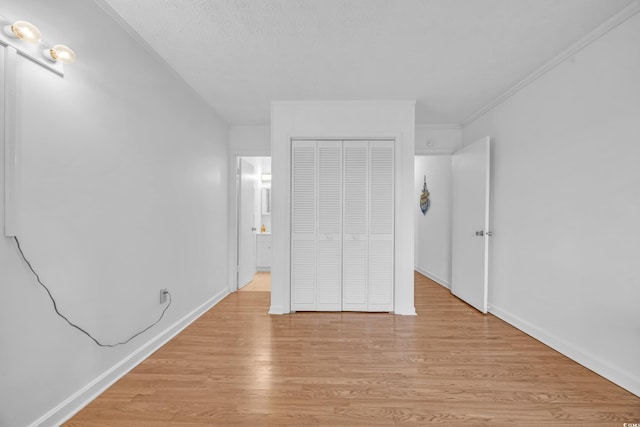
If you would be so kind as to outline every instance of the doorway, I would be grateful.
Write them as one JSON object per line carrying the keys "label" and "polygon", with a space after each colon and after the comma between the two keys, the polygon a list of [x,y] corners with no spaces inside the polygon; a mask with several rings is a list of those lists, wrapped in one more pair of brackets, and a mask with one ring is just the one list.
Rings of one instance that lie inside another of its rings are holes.
{"label": "doorway", "polygon": [[271,158],[264,156],[237,156],[236,161],[236,234],[236,290],[251,291],[270,291],[271,245]]}
{"label": "doorway", "polygon": [[449,155],[434,155],[416,156],[414,182],[416,194],[420,194],[420,208],[415,215],[414,266],[415,270],[451,290],[454,295],[483,313],[488,311],[489,237],[493,234],[489,229],[490,159],[490,138],[486,136],[457,150]]}
{"label": "doorway", "polygon": [[[415,232],[414,245],[414,266],[415,270],[450,290],[451,285],[452,221],[452,181],[451,154],[436,154],[434,155],[415,155],[415,164],[414,191],[415,197],[414,228]],[[426,206],[421,209],[419,197],[426,191],[427,200]]]}

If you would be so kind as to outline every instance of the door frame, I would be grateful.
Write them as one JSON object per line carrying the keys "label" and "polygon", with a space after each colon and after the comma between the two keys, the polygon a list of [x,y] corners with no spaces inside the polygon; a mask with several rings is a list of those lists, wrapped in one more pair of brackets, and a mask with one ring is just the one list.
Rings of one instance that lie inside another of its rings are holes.
{"label": "door frame", "polygon": [[233,150],[229,150],[228,161],[228,224],[229,224],[227,237],[228,245],[228,269],[227,288],[230,294],[237,291],[237,286],[238,246],[238,202],[239,183],[237,179],[237,173],[238,158],[243,157],[271,157],[270,150],[262,150],[258,149],[248,150],[237,149]]}
{"label": "door frame", "polygon": [[[310,134],[304,133],[288,134],[286,139],[287,161],[287,167],[278,172],[282,175],[277,179],[285,185],[280,187],[285,194],[282,207],[284,220],[286,225],[277,232],[284,234],[274,241],[274,246],[278,246],[278,242],[284,243],[284,255],[283,284],[272,283],[272,300],[269,314],[285,314],[291,312],[291,205],[291,148],[293,140],[367,140],[371,141],[380,140],[394,140],[394,181],[395,207],[394,232],[397,233],[399,221],[402,221],[403,203],[402,192],[402,163],[403,157],[402,146],[402,134],[397,132],[320,132]],[[397,285],[403,281],[402,269],[397,267],[402,264],[404,252],[400,246],[401,240],[396,234],[394,240],[394,279],[393,310],[394,314],[412,315],[416,314],[413,302],[413,292],[411,292],[410,307],[400,306],[399,302],[405,300],[398,295],[404,292],[404,287]],[[272,227],[277,227],[282,222],[282,218],[272,218]],[[413,254],[413,245],[410,252]],[[410,262],[413,264],[413,257]]]}

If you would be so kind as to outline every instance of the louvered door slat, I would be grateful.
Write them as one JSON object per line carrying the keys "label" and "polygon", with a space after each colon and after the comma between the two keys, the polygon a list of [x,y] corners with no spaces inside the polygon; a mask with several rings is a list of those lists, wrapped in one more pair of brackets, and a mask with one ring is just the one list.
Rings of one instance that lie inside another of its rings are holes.
{"label": "louvered door slat", "polygon": [[342,307],[341,302],[342,270],[341,266],[342,262],[342,245],[340,240],[318,240],[318,247],[317,278],[317,304],[316,309],[320,311],[340,311]]}
{"label": "louvered door slat", "polygon": [[393,193],[394,187],[393,147],[389,142],[376,141],[370,143],[370,184],[371,188],[370,201],[370,234],[392,234],[394,225],[394,212]]}
{"label": "louvered door slat", "polygon": [[368,163],[368,152],[366,144],[358,141],[344,141],[344,148],[344,234],[367,234],[367,227]]}
{"label": "louvered door slat", "polygon": [[309,141],[295,141],[292,148],[292,233],[297,234],[314,234],[316,227],[316,156],[316,144]]}
{"label": "louvered door slat", "polygon": [[394,239],[394,146],[392,141],[371,141],[369,145],[370,165],[370,194],[369,215],[370,221],[369,254],[368,311],[393,311]]}
{"label": "louvered door slat", "polygon": [[291,162],[291,270],[291,310],[316,310],[316,283],[317,279],[316,258],[316,226],[317,194],[316,187],[317,157],[315,141],[292,141]]}
{"label": "louvered door slat", "polygon": [[342,145],[340,141],[318,141],[318,174],[319,206],[318,231],[321,235],[334,234],[340,234],[342,231],[342,223],[341,219],[342,205]]}
{"label": "louvered door slat", "polygon": [[343,311],[367,311],[368,270],[368,245],[367,241],[368,233],[368,144],[362,141],[344,141],[343,146],[344,166],[343,251]]}
{"label": "louvered door slat", "polygon": [[312,240],[292,240],[291,278],[292,292],[291,298],[292,310],[315,310],[316,304],[315,286],[316,280],[315,249],[315,242]]}
{"label": "louvered door slat", "polygon": [[368,311],[393,311],[393,276],[394,272],[393,247],[393,240],[377,240],[372,238],[369,243],[369,272],[368,295]]}
{"label": "louvered door slat", "polygon": [[318,141],[318,241],[317,282],[316,286],[317,298],[317,309],[323,311],[339,311],[342,307],[342,217],[342,141]]}
{"label": "louvered door slat", "polygon": [[368,262],[367,247],[367,241],[357,240],[352,238],[344,241],[343,248],[344,252],[343,265],[343,300],[342,309],[345,311],[367,311],[367,290],[368,286],[367,279]]}

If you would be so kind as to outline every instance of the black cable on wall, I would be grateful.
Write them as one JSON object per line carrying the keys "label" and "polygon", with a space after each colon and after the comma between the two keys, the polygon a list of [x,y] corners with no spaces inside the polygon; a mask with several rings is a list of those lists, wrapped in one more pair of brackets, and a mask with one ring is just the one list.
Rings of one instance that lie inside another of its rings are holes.
{"label": "black cable on wall", "polygon": [[83,333],[96,343],[99,347],[114,347],[128,343],[137,336],[145,332],[160,322],[166,312],[171,305],[172,301],[171,294],[167,291],[164,292],[169,296],[169,301],[168,303],[157,320],[144,329],[136,333],[124,341],[112,344],[108,344],[102,343],[88,332],[79,326],[72,322],[58,310],[57,303],[48,287],[42,282],[38,274],[34,269],[29,261],[26,257],[22,249],[18,237],[14,236],[18,249],[23,259],[35,277],[37,281],[46,291],[53,305],[53,307],[57,315],[64,319],[69,325]]}

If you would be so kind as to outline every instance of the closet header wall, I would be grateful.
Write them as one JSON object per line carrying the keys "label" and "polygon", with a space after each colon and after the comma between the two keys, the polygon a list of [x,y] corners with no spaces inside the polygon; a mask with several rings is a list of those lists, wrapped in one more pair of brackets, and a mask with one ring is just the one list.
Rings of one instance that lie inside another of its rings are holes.
{"label": "closet header wall", "polygon": [[[313,272],[314,288],[307,282],[306,297],[302,289],[294,289],[292,274],[292,265],[298,265],[294,259],[302,254],[304,243],[298,241],[299,235],[293,236],[293,230],[306,231],[306,227],[294,225],[293,211],[294,195],[292,175],[299,172],[317,174],[318,170],[311,172],[302,167],[295,173],[291,147],[300,142],[316,144],[314,163],[319,161],[318,142],[342,144],[342,149],[324,153],[324,168],[337,168],[344,176],[347,159],[345,144],[367,142],[367,168],[372,168],[369,144],[387,142],[392,152],[392,179],[385,181],[392,189],[392,201],[383,203],[391,207],[393,231],[387,250],[391,249],[391,290],[386,289],[383,295],[391,297],[379,305],[379,310],[409,315],[415,314],[413,298],[413,210],[416,206],[413,188],[413,178],[415,143],[415,101],[274,101],[272,106],[271,137],[272,171],[272,244],[273,252],[272,275],[271,314],[283,314],[302,309],[295,304],[309,304],[310,310],[370,310],[378,304],[372,300],[374,294],[370,278],[380,276],[369,271],[370,258],[378,248],[373,248],[378,235],[373,232],[375,219],[369,217],[364,223],[367,231],[346,233],[352,225],[349,204],[356,198],[347,195],[344,178],[332,173],[331,179],[314,182],[313,199],[316,205],[309,209],[319,220],[311,222],[315,238],[314,243],[307,242],[307,250],[313,246],[314,269],[318,269],[318,262],[342,259],[349,253],[364,253],[351,249],[358,245],[366,247],[366,261],[360,258],[360,276],[354,275],[367,287],[353,293],[353,306],[349,299],[358,280],[349,283],[352,271],[343,266],[341,270],[326,268],[322,277]],[[375,209],[369,203],[370,191],[359,192],[368,199],[367,203],[359,205],[366,208],[368,218]],[[375,183],[366,179],[366,186],[373,187]],[[320,185],[333,188],[332,193],[327,187],[320,191]],[[340,287],[336,286],[338,276],[341,278]],[[318,292],[318,283],[324,284]],[[363,289],[366,297],[362,303]],[[330,244],[328,236],[334,236]],[[323,253],[318,257],[321,245]],[[326,283],[334,283],[333,289]],[[354,287],[344,285],[353,282]],[[327,233],[317,232],[321,228]],[[344,237],[350,237],[350,244]],[[335,189],[340,191],[338,198]]]}

